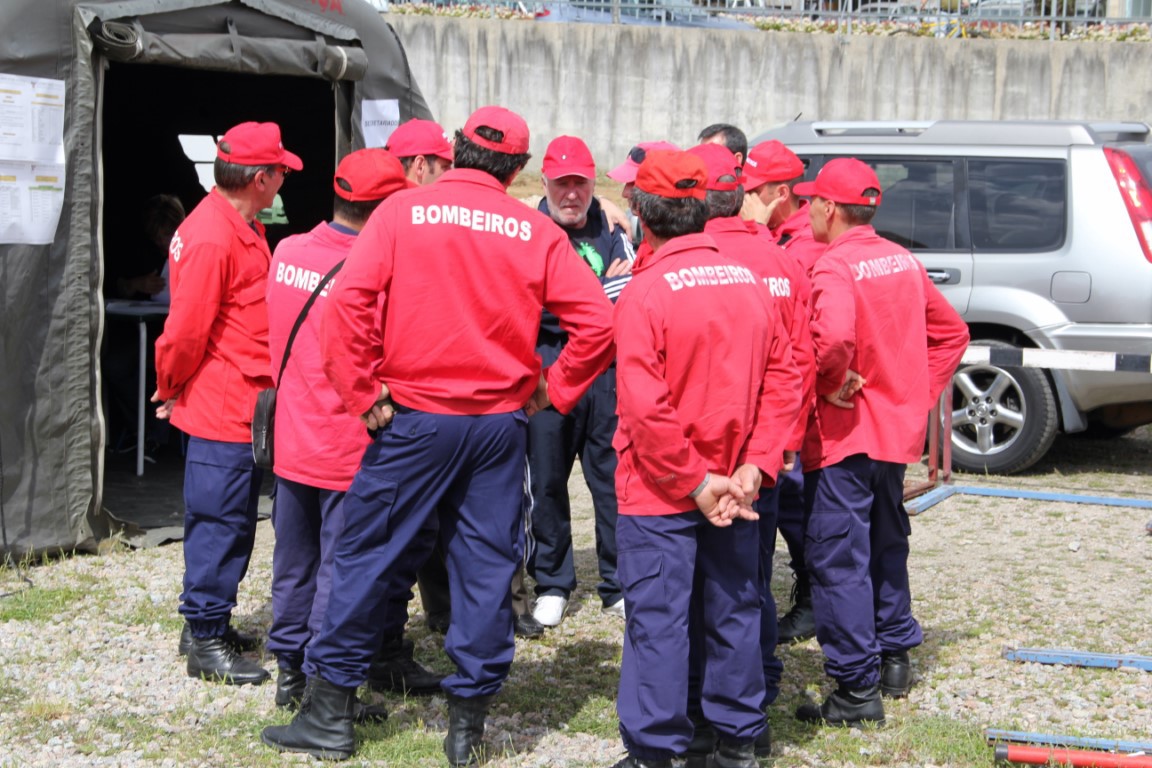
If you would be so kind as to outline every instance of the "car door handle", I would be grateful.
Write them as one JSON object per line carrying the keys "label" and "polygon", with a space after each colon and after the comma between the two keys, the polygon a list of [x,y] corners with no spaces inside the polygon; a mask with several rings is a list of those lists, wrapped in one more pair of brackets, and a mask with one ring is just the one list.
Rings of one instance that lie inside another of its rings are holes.
{"label": "car door handle", "polygon": [[952,284],[958,284],[960,280],[960,274],[959,270],[951,268],[929,268],[925,270],[932,283],[939,285]]}

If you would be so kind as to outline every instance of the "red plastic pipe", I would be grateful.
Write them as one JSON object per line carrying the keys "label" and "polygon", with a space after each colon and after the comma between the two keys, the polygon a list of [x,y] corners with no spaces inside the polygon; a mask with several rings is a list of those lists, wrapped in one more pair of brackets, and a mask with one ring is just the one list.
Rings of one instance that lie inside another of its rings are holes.
{"label": "red plastic pipe", "polygon": [[1061,765],[1075,766],[1079,768],[1152,768],[1152,756],[1144,755],[1122,755],[1113,753],[1019,745],[1000,744],[995,747],[995,759],[1001,761],[1042,765],[1046,765],[1052,762]]}

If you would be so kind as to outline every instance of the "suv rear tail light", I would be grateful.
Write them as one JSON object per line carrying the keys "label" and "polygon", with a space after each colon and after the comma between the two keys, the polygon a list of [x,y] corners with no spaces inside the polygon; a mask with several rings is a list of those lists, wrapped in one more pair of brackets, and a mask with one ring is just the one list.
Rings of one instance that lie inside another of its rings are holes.
{"label": "suv rear tail light", "polygon": [[1105,147],[1104,152],[1116,180],[1147,261],[1152,262],[1152,192],[1138,166],[1129,154],[1121,150]]}

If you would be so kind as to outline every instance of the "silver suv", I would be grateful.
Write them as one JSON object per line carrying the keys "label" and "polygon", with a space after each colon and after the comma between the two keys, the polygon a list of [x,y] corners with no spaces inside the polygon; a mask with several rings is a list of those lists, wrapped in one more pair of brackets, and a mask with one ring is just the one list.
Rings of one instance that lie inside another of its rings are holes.
{"label": "silver suv", "polygon": [[[1152,156],[1148,126],[1142,123],[937,121],[933,122],[793,122],[758,136],[753,143],[777,138],[804,159],[810,179],[829,158],[855,156],[874,167],[883,185],[883,199],[873,223],[878,233],[912,250],[970,327],[973,345],[1148,354],[1152,352]],[[1031,466],[1048,451],[1058,431],[1119,434],[1152,421],[1152,374],[1003,367],[984,364],[962,366],[954,379],[952,439],[954,466],[970,472],[1013,473]]]}

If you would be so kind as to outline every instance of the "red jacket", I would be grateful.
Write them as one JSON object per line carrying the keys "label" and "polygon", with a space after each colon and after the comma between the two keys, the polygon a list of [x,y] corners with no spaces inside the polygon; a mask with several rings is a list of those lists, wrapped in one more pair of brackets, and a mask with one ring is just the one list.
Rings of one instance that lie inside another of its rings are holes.
{"label": "red jacket", "polygon": [[[970,339],[966,324],[932,284],[920,262],[905,249],[877,235],[871,226],[856,226],[833,241],[813,268],[811,328],[816,357],[816,405],[801,457],[806,471],[830,466],[853,454],[865,454],[875,460],[902,463],[918,461],[922,454],[929,411],[950,379]],[[865,377],[867,383],[852,399],[854,409],[844,409],[825,402],[823,395],[839,391],[849,368]]]}
{"label": "red jacket", "polygon": [[272,386],[267,340],[268,320],[265,298],[270,254],[261,223],[248,224],[223,196],[213,189],[177,228],[169,249],[171,304],[163,333],[156,342],[157,389],[162,400],[177,398],[170,421],[183,431],[200,438],[230,442],[251,442],[251,420],[258,391]]}
{"label": "red jacket", "polygon": [[805,432],[808,412],[811,406],[815,373],[809,322],[808,304],[811,292],[810,281],[798,261],[790,257],[778,246],[756,235],[755,225],[735,217],[709,219],[705,227],[705,233],[713,238],[722,254],[750,268],[764,281],[776,303],[783,326],[789,336],[793,360],[802,378],[802,406],[787,446],[789,450],[799,451]]}
{"label": "red jacket", "polygon": [[323,368],[351,414],[364,414],[377,400],[383,380],[399,404],[434,413],[470,415],[507,413],[523,407],[538,386],[541,362],[534,352],[543,307],[558,317],[569,342],[546,374],[552,405],[567,414],[592,382],[612,361],[611,305],[594,274],[574,251],[565,233],[549,217],[508,196],[503,186],[486,172],[455,168],[432,185],[395,194],[376,210],[355,243],[328,299],[322,322]]}
{"label": "red jacket", "polygon": [[696,509],[689,495],[709,471],[729,475],[744,462],[759,466],[768,481],[776,476],[800,405],[800,376],[791,359],[790,346],[767,286],[751,269],[721,254],[708,234],[693,234],[671,240],[654,253],[648,251],[636,259],[632,280],[616,303],[618,429],[612,444],[620,457],[615,482],[621,515],[668,515]]}
{"label": "red jacket", "polygon": [[[321,291],[296,335],[278,392],[276,407],[276,429],[274,435],[275,474],[279,477],[314,487],[337,491],[347,491],[369,441],[365,427],[358,417],[350,414],[323,373],[319,331],[328,291]],[[287,340],[302,308],[323,276],[348,254],[357,236],[322,222],[310,232],[286,238],[279,243],[274,253],[268,283],[269,344],[274,375],[279,372]]]}
{"label": "red jacket", "polygon": [[816,241],[812,233],[809,215],[809,203],[802,200],[799,209],[772,232],[773,239],[787,252],[801,263],[804,271],[810,274],[814,264],[827,248],[827,244]]}

